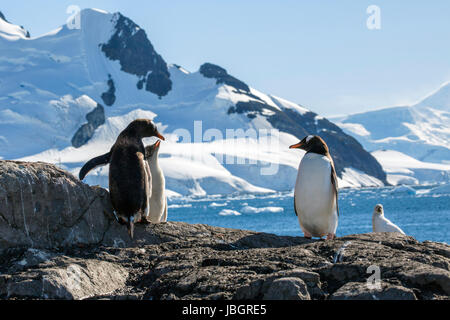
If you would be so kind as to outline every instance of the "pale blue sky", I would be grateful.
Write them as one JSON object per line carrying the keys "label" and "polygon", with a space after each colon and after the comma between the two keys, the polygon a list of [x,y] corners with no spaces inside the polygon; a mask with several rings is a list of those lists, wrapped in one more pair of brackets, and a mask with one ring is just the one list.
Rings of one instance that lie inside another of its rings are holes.
{"label": "pale blue sky", "polygon": [[[450,1],[360,0],[291,0],[272,1],[258,0],[172,0],[168,1],[158,0],[144,1],[94,0],[86,1],[45,0],[41,1],[2,1],[0,9],[11,22],[24,26],[34,37],[64,24],[68,16],[65,9],[70,5],[99,8],[112,12],[120,11],[144,28],[156,49],[168,63],[175,63],[195,72],[203,62],[212,62],[226,68],[230,73],[255,88],[301,104],[325,116],[358,112],[381,107],[415,102],[450,79]],[[367,7],[373,4],[381,8],[381,30],[368,30],[366,26]]]}

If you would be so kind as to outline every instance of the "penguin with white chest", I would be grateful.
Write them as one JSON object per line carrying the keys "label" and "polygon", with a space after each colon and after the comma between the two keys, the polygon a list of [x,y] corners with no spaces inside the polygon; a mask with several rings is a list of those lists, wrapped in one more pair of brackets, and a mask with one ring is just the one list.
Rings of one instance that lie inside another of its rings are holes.
{"label": "penguin with white chest", "polygon": [[403,234],[405,234],[402,229],[388,219],[384,216],[384,210],[382,205],[381,204],[377,204],[374,209],[374,211],[372,217],[373,232],[395,232]]}
{"label": "penguin with white chest", "polygon": [[159,165],[158,156],[160,145],[160,140],[152,145],[145,147],[145,153],[146,159],[150,169],[151,175],[151,185],[152,191],[149,202],[150,204],[150,210],[149,214],[147,218],[151,223],[158,223],[167,221],[167,200],[165,192],[165,180],[163,172]]}
{"label": "penguin with white chest", "polygon": [[158,132],[157,128],[151,120],[145,119],[138,119],[131,122],[119,135],[116,141],[109,152],[103,155],[94,158],[88,161],[81,169],[79,175],[80,180],[84,179],[88,172],[97,167],[109,164],[109,190],[112,205],[115,211],[118,222],[127,226],[128,232],[131,238],[133,238],[134,224],[138,222],[146,222],[150,207],[149,202],[151,194],[151,176],[149,167],[145,157],[145,148],[141,138],[155,136],[163,140],[165,138]]}
{"label": "penguin with white chest", "polygon": [[328,147],[322,138],[318,136],[309,135],[296,144],[290,146],[289,148],[297,148],[307,151],[300,163],[294,193],[294,209],[299,221],[300,226],[306,238],[326,236],[327,239],[334,239],[338,223],[339,208],[338,207],[338,185],[334,163],[330,155]]}

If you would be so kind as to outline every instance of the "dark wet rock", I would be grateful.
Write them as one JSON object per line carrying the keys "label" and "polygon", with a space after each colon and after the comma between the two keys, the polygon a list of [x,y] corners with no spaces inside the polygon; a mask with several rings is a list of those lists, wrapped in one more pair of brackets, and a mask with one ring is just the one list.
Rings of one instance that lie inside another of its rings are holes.
{"label": "dark wet rock", "polygon": [[121,70],[128,73],[133,74],[141,78],[137,83],[138,88],[143,88],[143,82],[142,78],[145,78],[146,84],[146,90],[155,94],[160,97],[164,96],[171,90],[172,84],[166,62],[163,59],[156,51],[147,37],[146,32],[131,20],[119,13],[114,14],[115,24],[115,32],[107,43],[101,45],[101,49],[110,60],[118,60],[121,66]]}
{"label": "dark wet rock", "polygon": [[[392,233],[377,233],[350,235],[327,241],[275,235],[250,231],[176,222],[136,226],[134,241],[129,239],[126,228],[113,220],[107,190],[86,185],[70,174],[49,164],[8,161],[0,161],[0,298],[17,299],[41,298],[76,299],[317,299],[450,299],[450,245],[426,241],[421,243],[408,236]],[[375,265],[379,270],[381,288],[372,289],[366,285]]]}
{"label": "dark wet rock", "polygon": [[386,174],[376,159],[368,152],[367,152],[357,140],[343,132],[340,128],[331,122],[311,111],[301,114],[293,110],[285,108],[280,104],[278,109],[272,106],[263,101],[257,101],[251,100],[247,102],[238,102],[235,106],[231,106],[228,110],[228,114],[234,114],[234,113],[246,115],[250,119],[254,119],[257,115],[265,117],[270,124],[275,128],[281,131],[289,133],[299,138],[299,140],[308,135],[319,135],[325,140],[330,150],[336,169],[338,176],[342,177],[343,170],[350,167],[361,171],[382,181],[383,183],[388,184],[386,180]]}
{"label": "dark wet rock", "polygon": [[219,66],[209,63],[205,63],[200,67],[199,71],[204,77],[209,78],[213,78],[217,80],[216,83],[219,84],[223,83],[232,87],[238,90],[241,90],[245,92],[250,92],[250,89],[247,84],[228,74],[226,70]]}
{"label": "dark wet rock", "polygon": [[111,75],[108,75],[108,82],[107,80],[108,89],[106,92],[102,93],[101,97],[104,103],[108,106],[110,106],[114,104],[116,98],[115,95],[115,87],[113,79],[112,80]]}
{"label": "dark wet rock", "polygon": [[83,145],[89,141],[92,137],[96,129],[101,125],[105,123],[105,115],[103,106],[101,104],[97,104],[96,108],[86,114],[86,119],[88,122],[82,125],[76,132],[73,136],[71,141],[73,146],[77,148]]}

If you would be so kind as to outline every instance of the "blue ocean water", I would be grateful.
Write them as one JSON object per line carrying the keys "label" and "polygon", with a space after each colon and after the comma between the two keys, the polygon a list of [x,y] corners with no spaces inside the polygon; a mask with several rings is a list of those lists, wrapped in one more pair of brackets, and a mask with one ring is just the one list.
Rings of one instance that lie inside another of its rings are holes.
{"label": "blue ocean water", "polygon": [[[337,236],[371,232],[372,228],[371,218],[374,206],[378,203],[383,204],[386,217],[399,226],[405,233],[414,237],[420,241],[429,240],[450,243],[450,194],[433,194],[428,192],[432,187],[422,187],[399,189],[391,187],[378,188],[346,189],[341,190],[339,195],[340,215]],[[282,193],[277,195],[263,196],[243,196],[237,197],[227,196],[196,199],[188,198],[179,199],[175,198],[169,201],[169,221],[181,221],[191,223],[199,223],[223,227],[244,229],[290,236],[303,236],[293,209],[293,193]]]}

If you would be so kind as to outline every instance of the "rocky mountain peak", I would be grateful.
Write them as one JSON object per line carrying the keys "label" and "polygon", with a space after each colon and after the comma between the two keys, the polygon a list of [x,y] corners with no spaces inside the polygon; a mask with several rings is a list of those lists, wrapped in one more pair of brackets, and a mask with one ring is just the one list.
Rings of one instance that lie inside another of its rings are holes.
{"label": "rocky mountain peak", "polygon": [[241,90],[245,92],[250,92],[249,86],[240,80],[228,74],[226,69],[214,64],[210,63],[205,63],[200,67],[199,71],[204,77],[209,78],[214,78],[217,80],[216,83],[219,84],[223,83],[232,87],[238,90]]}
{"label": "rocky mountain peak", "polygon": [[8,22],[3,13],[0,11],[0,18],[6,22]]}
{"label": "rocky mountain peak", "polygon": [[0,11],[0,35],[4,35],[8,37],[30,38],[30,33],[22,26],[18,26],[13,24],[7,20],[4,14]]}
{"label": "rocky mountain peak", "polygon": [[140,79],[137,84],[140,90],[145,82],[145,90],[154,93],[160,97],[164,96],[171,90],[172,84],[166,63],[162,57],[157,53],[147,36],[146,32],[130,19],[117,12],[113,18],[115,22],[115,31],[107,43],[101,45],[101,49],[108,58],[112,60],[119,60],[122,71],[138,76]]}

